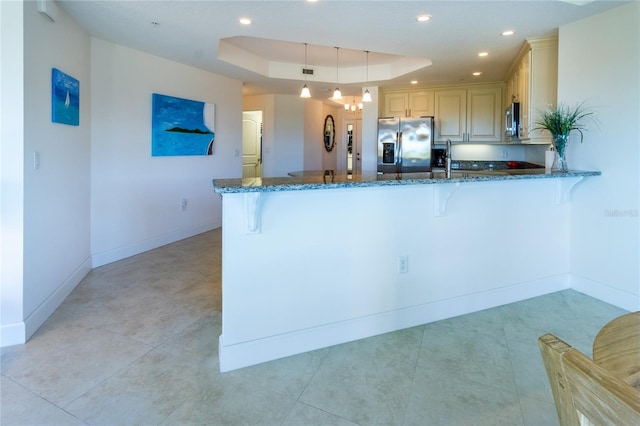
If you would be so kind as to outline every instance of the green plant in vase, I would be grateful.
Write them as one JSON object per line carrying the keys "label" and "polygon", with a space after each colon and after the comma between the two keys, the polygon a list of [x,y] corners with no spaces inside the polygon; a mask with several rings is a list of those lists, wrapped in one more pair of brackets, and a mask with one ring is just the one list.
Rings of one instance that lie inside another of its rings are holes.
{"label": "green plant in vase", "polygon": [[545,111],[541,112],[539,118],[535,123],[536,126],[533,130],[548,130],[552,136],[552,142],[555,153],[553,164],[551,168],[551,172],[567,172],[568,168],[566,160],[566,151],[569,135],[573,131],[577,131],[580,135],[581,144],[584,137],[583,132],[587,130],[585,126],[584,122],[588,120],[593,120],[593,112],[585,108],[583,103],[578,104],[573,108],[561,103],[554,107],[550,107]]}

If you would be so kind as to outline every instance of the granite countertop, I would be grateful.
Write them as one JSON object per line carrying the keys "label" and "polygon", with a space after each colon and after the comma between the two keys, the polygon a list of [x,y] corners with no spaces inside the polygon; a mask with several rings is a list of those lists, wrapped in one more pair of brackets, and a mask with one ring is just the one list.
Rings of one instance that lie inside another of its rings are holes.
{"label": "granite countertop", "polygon": [[385,186],[439,184],[469,182],[506,181],[528,179],[562,178],[573,177],[597,176],[602,173],[598,171],[589,171],[571,170],[566,173],[552,173],[544,168],[513,168],[481,170],[483,169],[466,170],[460,169],[452,170],[452,177],[447,179],[442,171],[418,173],[386,174],[352,174],[345,171],[310,171],[292,172],[290,177],[238,179],[213,179],[214,191],[221,194],[233,193],[285,191]]}

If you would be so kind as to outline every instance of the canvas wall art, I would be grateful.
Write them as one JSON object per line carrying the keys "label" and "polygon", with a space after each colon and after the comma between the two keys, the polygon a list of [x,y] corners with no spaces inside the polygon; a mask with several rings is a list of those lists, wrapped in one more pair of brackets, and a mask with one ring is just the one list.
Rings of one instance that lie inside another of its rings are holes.
{"label": "canvas wall art", "polygon": [[215,104],[201,102],[158,94],[152,94],[152,156],[214,155],[215,130]]}
{"label": "canvas wall art", "polygon": [[60,123],[75,126],[79,125],[80,90],[79,81],[65,73],[53,67],[52,72],[52,122]]}

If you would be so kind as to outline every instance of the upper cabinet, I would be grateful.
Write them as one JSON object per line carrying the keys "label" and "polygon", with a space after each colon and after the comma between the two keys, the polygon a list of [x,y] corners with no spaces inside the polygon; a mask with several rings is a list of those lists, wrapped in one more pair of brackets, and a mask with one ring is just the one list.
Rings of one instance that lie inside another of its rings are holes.
{"label": "upper cabinet", "polygon": [[488,85],[468,88],[435,90],[435,142],[443,142],[449,139],[453,142],[501,142],[503,138],[502,121],[503,100],[502,85]]}
{"label": "upper cabinet", "polygon": [[520,53],[512,65],[506,79],[506,90],[505,103],[520,102],[521,121],[520,136],[523,143],[547,144],[552,140],[548,131],[534,130],[540,114],[550,106],[555,106],[557,99],[558,42],[557,36],[548,38],[528,39],[523,46]]}
{"label": "upper cabinet", "polygon": [[384,94],[384,108],[382,112],[382,116],[387,117],[409,117],[434,116],[434,90],[419,90],[421,91],[388,92]]}

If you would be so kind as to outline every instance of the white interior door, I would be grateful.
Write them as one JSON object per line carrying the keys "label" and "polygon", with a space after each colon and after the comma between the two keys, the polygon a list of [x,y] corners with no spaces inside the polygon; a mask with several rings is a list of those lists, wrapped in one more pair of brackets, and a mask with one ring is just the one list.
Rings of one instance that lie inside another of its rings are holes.
{"label": "white interior door", "polygon": [[257,178],[261,177],[262,153],[262,111],[247,111],[243,113],[243,119],[242,136],[243,140],[242,163],[242,178]]}
{"label": "white interior door", "polygon": [[362,167],[361,153],[362,149],[361,125],[362,121],[360,119],[344,120],[343,136],[345,141],[344,146],[344,155],[346,159],[346,168],[347,172],[358,174],[361,173]]}

